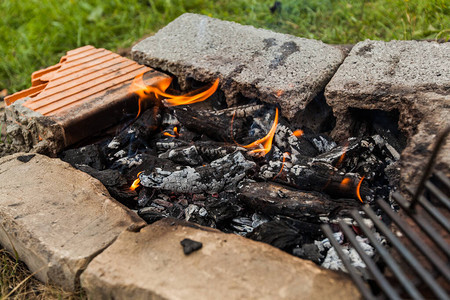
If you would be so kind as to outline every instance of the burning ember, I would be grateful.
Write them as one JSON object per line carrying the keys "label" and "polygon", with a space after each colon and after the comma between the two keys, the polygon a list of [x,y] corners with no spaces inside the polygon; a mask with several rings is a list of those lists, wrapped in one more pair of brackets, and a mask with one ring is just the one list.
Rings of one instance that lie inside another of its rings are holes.
{"label": "burning ember", "polygon": [[136,93],[139,97],[139,110],[137,116],[139,116],[141,112],[143,103],[145,101],[152,98],[163,101],[166,106],[175,106],[186,105],[195,103],[203,101],[210,97],[217,89],[219,84],[219,79],[216,79],[212,86],[206,90],[202,89],[197,90],[184,95],[174,95],[166,93],[167,88],[171,85],[172,79],[170,78],[163,80],[157,82],[155,86],[148,86],[144,84],[143,79],[143,74],[139,74],[141,75],[136,76],[132,83],[130,87],[130,93]]}
{"label": "burning ember", "polygon": [[276,108],[275,116],[274,121],[270,130],[266,136],[254,142],[244,146],[243,147],[247,149],[254,149],[249,152],[252,154],[256,154],[261,156],[265,156],[268,152],[269,153],[272,147],[272,144],[274,136],[278,123],[278,108]]}

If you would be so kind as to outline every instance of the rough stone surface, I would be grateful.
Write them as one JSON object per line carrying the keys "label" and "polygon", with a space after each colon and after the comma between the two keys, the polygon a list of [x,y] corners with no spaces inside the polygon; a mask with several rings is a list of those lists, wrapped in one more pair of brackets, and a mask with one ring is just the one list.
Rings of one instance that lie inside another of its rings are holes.
{"label": "rough stone surface", "polygon": [[284,116],[292,118],[296,112],[303,109],[323,89],[345,57],[344,50],[316,40],[311,40],[220,20],[201,15],[187,13],[182,15],[157,33],[134,46],[132,50],[133,59],[140,63],[167,71],[177,76],[183,87],[189,78],[204,82],[212,81],[217,77],[221,78],[220,87],[230,104],[237,100],[240,95],[249,98],[257,98],[268,103],[279,103]]}
{"label": "rough stone surface", "polygon": [[[395,41],[387,42],[366,40],[355,45],[326,88],[325,93],[328,104],[332,107],[337,120],[333,134],[335,138],[342,140],[349,136],[351,124],[351,109],[379,110],[390,111],[397,110],[399,114],[399,128],[408,136],[408,143],[401,157],[402,184],[415,185],[422,174],[416,171],[423,169],[437,133],[449,124],[450,92],[450,43],[442,43],[422,41]],[[438,161],[438,167],[450,177],[450,143],[446,144]]]}
{"label": "rough stone surface", "polygon": [[76,288],[79,283],[79,274],[84,270],[91,259],[113,242],[120,233],[126,230],[137,230],[146,224],[143,220],[111,198],[107,191],[99,181],[84,173],[73,168],[68,164],[58,159],[53,159],[37,154],[20,153],[0,158],[0,244],[11,252],[17,251],[19,258],[25,262],[32,272],[37,272],[36,276],[44,282],[51,282],[69,290]]}
{"label": "rough stone surface", "polygon": [[[144,228],[139,232],[125,232],[107,249],[93,260],[81,277],[82,285],[91,299],[274,299],[358,299],[359,295],[349,278],[344,275],[320,268],[313,263],[294,257],[266,244],[252,241],[236,235],[222,233],[216,230],[172,219],[164,219]],[[186,238],[201,242],[203,247],[187,256],[183,252],[180,242]]]}

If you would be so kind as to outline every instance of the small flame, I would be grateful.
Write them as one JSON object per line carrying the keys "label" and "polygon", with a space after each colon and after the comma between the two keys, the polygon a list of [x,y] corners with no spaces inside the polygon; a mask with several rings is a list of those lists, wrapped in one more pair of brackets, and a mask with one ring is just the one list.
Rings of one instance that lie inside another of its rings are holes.
{"label": "small flame", "polygon": [[359,200],[363,203],[364,203],[361,197],[360,193],[360,189],[363,179],[364,181],[365,176],[363,176],[359,182],[356,189],[356,193]]}
{"label": "small flame", "polygon": [[129,93],[136,93],[139,97],[139,108],[138,112],[137,117],[139,116],[142,110],[142,105],[144,101],[152,97],[152,95],[157,99],[165,99],[164,102],[167,106],[174,106],[185,105],[200,102],[205,100],[208,98],[218,89],[219,79],[217,78],[211,87],[204,91],[202,89],[188,93],[184,95],[175,95],[169,94],[165,92],[172,82],[172,78],[162,78],[156,81],[156,85],[145,85],[143,79],[143,73],[135,77],[130,87]]}
{"label": "small flame", "polygon": [[284,152],[283,154],[282,165],[279,172],[273,177],[273,179],[277,178],[282,172],[283,169],[285,164],[286,158],[287,157],[291,154],[288,152]]}
{"label": "small flame", "polygon": [[340,184],[341,187],[344,188],[344,189],[349,187],[351,183],[351,179],[347,177],[343,179]]}
{"label": "small flame", "polygon": [[344,145],[343,150],[343,152],[335,166],[337,168],[341,165],[345,157],[348,147],[348,142]]}
{"label": "small flame", "polygon": [[163,132],[163,135],[171,137],[179,137],[180,134],[178,132],[177,126],[176,128],[175,126],[173,130],[174,134],[172,134],[168,132]]}
{"label": "small flame", "polygon": [[135,190],[140,186],[140,182],[139,175],[143,172],[139,172],[137,175],[137,179],[135,180],[134,181],[130,187],[130,189],[134,191]]}
{"label": "small flame", "polygon": [[269,153],[271,149],[274,136],[278,123],[278,108],[276,108],[276,111],[274,121],[270,130],[268,134],[264,137],[248,145],[244,145],[243,147],[247,149],[257,148],[250,151],[249,153],[254,154],[258,154],[262,156],[264,156],[268,153]]}
{"label": "small flame", "polygon": [[292,135],[297,137],[301,137],[304,133],[304,131],[300,129],[296,130],[295,130]]}

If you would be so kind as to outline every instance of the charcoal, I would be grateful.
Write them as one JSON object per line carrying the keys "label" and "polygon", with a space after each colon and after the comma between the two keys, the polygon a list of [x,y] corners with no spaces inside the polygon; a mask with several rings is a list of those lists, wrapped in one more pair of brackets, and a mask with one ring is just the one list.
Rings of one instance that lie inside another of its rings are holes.
{"label": "charcoal", "polygon": [[243,211],[243,207],[239,205],[236,201],[224,199],[226,197],[220,197],[219,200],[207,201],[206,208],[209,213],[211,218],[215,221],[217,227],[221,227],[227,222],[237,216]]}
{"label": "charcoal", "polygon": [[103,157],[97,144],[92,144],[86,146],[74,149],[69,149],[61,153],[60,158],[75,167],[82,165],[86,165],[98,170],[102,170],[105,166]]}
{"label": "charcoal", "polygon": [[337,146],[336,143],[327,136],[322,134],[307,134],[309,133],[302,135],[303,139],[309,142],[315,149],[318,155],[319,154],[326,153],[330,151]]}
{"label": "charcoal", "polygon": [[253,223],[252,219],[248,217],[236,217],[238,218],[233,218],[230,225],[233,229],[237,231],[238,234],[246,235],[244,234],[249,233],[253,232],[254,229],[252,225]]}
{"label": "charcoal", "polygon": [[245,149],[240,147],[223,143],[217,142],[206,142],[198,141],[194,145],[178,147],[167,151],[159,155],[160,158],[166,158],[171,160],[176,163],[184,165],[197,166],[202,164],[211,162],[214,160],[219,159],[238,150],[245,151]]}
{"label": "charcoal", "polygon": [[280,148],[282,152],[288,152],[292,155],[296,156],[313,157],[319,153],[313,145],[307,140],[302,137],[303,136],[298,137],[294,135],[292,130],[286,125],[280,123],[277,127],[274,137],[274,141],[276,145]]}
{"label": "charcoal", "polygon": [[317,264],[319,264],[323,261],[324,257],[321,253],[317,245],[313,244],[305,244],[298,248],[294,248],[292,252],[292,254],[300,258],[310,260]]}
{"label": "charcoal", "polygon": [[19,162],[28,163],[34,156],[35,158],[35,154],[31,154],[27,155],[22,155],[17,157],[17,160],[21,161]]}
{"label": "charcoal", "polygon": [[139,176],[143,186],[176,192],[186,193],[215,192],[219,192],[228,187],[235,186],[239,181],[245,177],[247,171],[255,167],[255,163],[246,159],[240,151],[227,155],[206,165],[194,168],[187,166],[180,166],[175,170],[170,170],[164,166],[157,168],[150,172],[145,172]]}
{"label": "charcoal", "polygon": [[82,171],[88,174],[97,179],[104,185],[108,188],[108,187],[125,185],[127,182],[120,173],[119,171],[111,169],[102,170],[98,170],[90,166],[86,165],[78,165],[77,168]]}
{"label": "charcoal", "polygon": [[[339,172],[330,165],[320,162],[316,162],[304,165],[294,165],[285,163],[282,170],[282,162],[273,162],[262,166],[258,175],[261,179],[270,180],[297,188],[298,190],[325,192],[333,198],[356,198],[356,192],[357,186],[361,178],[357,173],[347,173]],[[360,191],[362,199],[372,195],[371,190],[366,186],[366,182],[362,183]],[[341,184],[345,178],[346,185]]]}
{"label": "charcoal", "polygon": [[295,246],[301,245],[306,242],[311,242],[318,236],[320,236],[320,228],[318,224],[303,222],[296,220],[277,217],[273,220],[265,223],[256,228],[249,234],[245,236],[254,240],[264,242],[283,250],[290,252]]}
{"label": "charcoal", "polygon": [[267,215],[281,215],[293,217],[302,220],[318,221],[320,216],[328,216],[332,213],[344,208],[350,208],[359,206],[359,201],[352,199],[340,199],[334,200],[322,193],[301,191],[286,187],[277,183],[269,182],[246,182],[238,185],[238,197],[246,206],[253,210],[261,212]]}
{"label": "charcoal", "polygon": [[191,254],[191,253],[196,251],[202,248],[202,243],[189,239],[185,238],[187,239],[183,239],[180,243],[182,245],[184,254],[187,255]]}
{"label": "charcoal", "polygon": [[188,146],[190,143],[187,142],[182,140],[169,138],[165,138],[165,139],[157,141],[155,144],[156,149],[159,151],[165,151],[171,149],[177,148],[183,146]]}
{"label": "charcoal", "polygon": [[158,107],[156,105],[154,108],[145,111],[130,125],[126,127],[117,135],[111,140],[106,149],[108,153],[117,153],[117,151],[122,150],[126,151],[127,155],[134,152],[140,148],[149,148],[148,141],[154,133],[158,130],[161,119],[161,115]]}
{"label": "charcoal", "polygon": [[143,219],[149,224],[151,224],[157,221],[167,217],[170,215],[164,211],[154,207],[146,207],[138,210],[138,215]]}
{"label": "charcoal", "polygon": [[190,145],[192,146],[186,146],[173,149],[166,152],[158,156],[161,158],[166,158],[171,160],[174,162],[182,165],[195,166],[201,165],[203,163],[203,159],[202,158],[199,154],[196,146],[194,145]]}
{"label": "charcoal", "polygon": [[216,141],[225,142],[233,142],[234,139],[238,139],[246,135],[245,125],[244,127],[245,119],[243,118],[234,118],[233,127],[231,130],[232,117],[226,116],[225,114],[219,115],[207,114],[203,114],[199,111],[194,110],[188,107],[184,107],[182,108],[176,108],[174,111],[176,117],[184,127],[192,131],[207,135],[210,138]]}

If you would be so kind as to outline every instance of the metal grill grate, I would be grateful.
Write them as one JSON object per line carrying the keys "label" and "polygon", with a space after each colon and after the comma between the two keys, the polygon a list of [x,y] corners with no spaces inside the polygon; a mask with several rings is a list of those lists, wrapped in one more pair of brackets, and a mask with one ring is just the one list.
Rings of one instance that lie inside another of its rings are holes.
{"label": "metal grill grate", "polygon": [[448,217],[450,210],[450,180],[442,173],[436,170],[432,177],[433,182],[429,179],[438,153],[450,131],[449,126],[439,137],[418,187],[415,192],[408,190],[412,197],[412,201],[407,201],[402,195],[397,192],[393,194],[393,198],[400,207],[404,213],[404,217],[394,211],[387,202],[382,199],[377,199],[376,204],[395,225],[398,230],[405,238],[401,240],[391,230],[368,205],[363,206],[362,210],[389,243],[390,249],[381,244],[376,238],[373,232],[366,224],[357,210],[352,210],[351,215],[359,227],[376,251],[377,255],[377,262],[367,255],[357,241],[354,231],[343,221],[338,223],[345,237],[354,248],[366,265],[370,278],[363,278],[363,274],[358,269],[351,265],[350,261],[335,238],[329,225],[323,225],[322,229],[339,256],[348,272],[365,299],[400,299],[404,298],[419,299],[431,298],[444,299],[449,299],[448,291],[450,284],[450,250],[448,239],[450,228]]}

